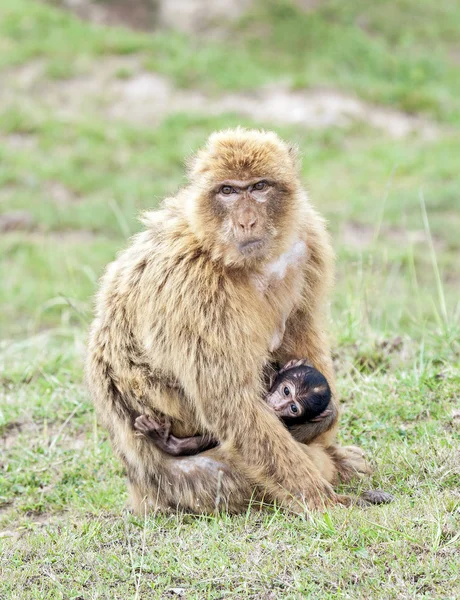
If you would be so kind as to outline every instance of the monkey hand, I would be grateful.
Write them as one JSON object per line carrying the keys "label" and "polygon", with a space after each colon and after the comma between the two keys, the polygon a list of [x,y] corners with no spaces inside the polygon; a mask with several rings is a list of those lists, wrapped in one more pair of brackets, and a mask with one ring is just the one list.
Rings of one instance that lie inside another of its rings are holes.
{"label": "monkey hand", "polygon": [[134,423],[134,428],[137,435],[142,436],[160,438],[165,440],[169,437],[170,431],[170,424],[167,420],[161,421],[160,419],[156,420],[146,414],[144,414],[137,417]]}
{"label": "monkey hand", "polygon": [[317,422],[321,421],[327,417],[333,414],[333,410],[331,409],[325,409],[324,411],[312,419],[309,420],[312,422]]}

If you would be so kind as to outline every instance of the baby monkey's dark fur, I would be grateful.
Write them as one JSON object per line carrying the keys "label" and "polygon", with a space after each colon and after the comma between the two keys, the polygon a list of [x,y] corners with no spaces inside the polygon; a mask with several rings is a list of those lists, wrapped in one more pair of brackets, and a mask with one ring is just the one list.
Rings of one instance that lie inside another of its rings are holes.
{"label": "baby monkey's dark fur", "polygon": [[[325,376],[305,361],[289,361],[275,376],[265,400],[275,413],[288,427],[312,421],[320,421],[331,413],[327,408],[331,399],[331,390]],[[160,449],[169,454],[176,456],[192,455],[207,450],[216,446],[218,442],[209,436],[195,436],[180,438],[170,434],[170,422],[152,418],[148,415],[141,415],[135,420],[134,427],[138,433],[150,438]]]}
{"label": "baby monkey's dark fur", "polygon": [[274,411],[277,416],[288,426],[299,425],[311,421],[315,422],[321,420],[331,412],[326,410],[331,400],[331,390],[327,381],[323,374],[306,361],[300,360],[294,360],[287,363],[278,373],[275,377],[266,396],[266,402]]}

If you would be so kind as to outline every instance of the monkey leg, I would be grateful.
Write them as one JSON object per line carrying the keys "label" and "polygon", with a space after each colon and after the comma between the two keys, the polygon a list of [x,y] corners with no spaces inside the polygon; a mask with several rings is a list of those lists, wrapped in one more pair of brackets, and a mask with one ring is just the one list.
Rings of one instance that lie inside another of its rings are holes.
{"label": "monkey leg", "polygon": [[154,465],[149,464],[140,478],[139,469],[135,470],[128,467],[128,478],[132,507],[137,514],[158,510],[165,512],[181,510],[198,514],[209,514],[222,510],[232,513],[236,513],[246,509],[255,493],[255,489],[244,477],[222,460],[225,457],[213,454],[214,450],[193,456],[173,457],[163,458]]}
{"label": "monkey leg", "polygon": [[217,441],[213,440],[210,436],[202,435],[179,438],[169,433],[170,429],[170,423],[162,423],[158,420],[156,420],[149,416],[144,414],[137,417],[134,423],[134,429],[151,440],[163,451],[173,456],[179,456],[194,455],[217,446]]}
{"label": "monkey leg", "polygon": [[[347,482],[355,476],[370,473],[364,469],[369,466],[364,460],[364,453],[358,448],[353,446],[342,448],[333,447],[326,449],[315,443],[305,446],[306,451],[316,464],[327,481],[332,484],[340,482]],[[373,505],[387,504],[394,500],[394,496],[390,493],[380,489],[363,491],[359,496],[337,495],[337,499],[338,503],[348,507],[355,506],[363,508]],[[355,458],[360,457],[363,463],[353,462],[353,454]],[[337,454],[342,454],[338,460]],[[343,467],[346,463],[347,468]]]}
{"label": "monkey leg", "polygon": [[[355,446],[342,447],[335,445],[331,445],[325,448],[320,438],[316,437],[313,442],[308,441],[308,448],[312,449],[318,458],[316,462],[320,465],[320,469],[328,481],[333,484],[350,482],[352,479],[361,477],[371,475],[373,471],[372,466],[366,461],[364,452],[359,448]],[[307,422],[297,429],[293,428],[290,433],[299,441],[304,442],[304,436],[309,437],[309,433],[314,433],[317,423],[312,422]],[[318,454],[319,448],[327,454],[327,460],[322,454]]]}
{"label": "monkey leg", "polygon": [[[286,325],[286,332],[281,346],[274,355],[275,360],[286,367],[297,362],[306,363],[312,366],[324,375],[331,389],[331,400],[328,408],[332,412],[313,427],[310,421],[304,424],[305,432],[301,433],[299,425],[296,439],[308,444],[311,440],[319,441],[326,447],[334,442],[339,414],[339,405],[335,385],[335,377],[328,340],[321,326],[322,318],[321,314],[315,315],[313,306],[310,313],[304,309],[300,309],[289,318]],[[314,298],[310,301],[314,306]]]}
{"label": "monkey leg", "polygon": [[[158,447],[136,433],[130,423],[119,423],[115,430],[112,429],[112,439],[115,451],[120,455],[127,468],[132,509],[139,514],[152,511],[184,510],[194,513],[204,513],[211,514],[218,510],[224,510],[231,513],[242,512],[251,504],[258,505],[262,502],[272,502],[273,499],[266,489],[256,485],[245,476],[233,461],[231,451],[224,444],[194,456],[175,457],[164,453]],[[299,443],[300,448],[307,454],[319,472],[323,473],[325,480],[332,480],[336,473],[332,459],[321,447],[315,449]],[[300,501],[288,502],[289,507],[296,512],[304,513],[307,507]],[[324,500],[324,507],[329,504],[327,496]]]}

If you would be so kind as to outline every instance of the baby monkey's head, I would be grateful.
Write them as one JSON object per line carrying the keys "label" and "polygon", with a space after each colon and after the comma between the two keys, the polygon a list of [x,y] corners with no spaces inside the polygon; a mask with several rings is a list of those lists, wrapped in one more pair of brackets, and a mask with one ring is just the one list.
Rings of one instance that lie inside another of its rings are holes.
{"label": "baby monkey's head", "polygon": [[303,423],[321,418],[331,399],[331,390],[325,377],[317,370],[311,366],[301,365],[286,369],[277,375],[266,397],[266,402],[287,425]]}

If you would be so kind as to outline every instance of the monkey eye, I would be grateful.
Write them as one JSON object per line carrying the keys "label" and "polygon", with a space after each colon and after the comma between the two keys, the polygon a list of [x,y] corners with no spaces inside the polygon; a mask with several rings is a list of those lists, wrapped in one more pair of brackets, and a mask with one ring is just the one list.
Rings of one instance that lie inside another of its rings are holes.
{"label": "monkey eye", "polygon": [[290,392],[289,388],[286,386],[285,388],[284,386],[283,392],[285,396],[289,396]]}
{"label": "monkey eye", "polygon": [[291,412],[294,414],[296,414],[298,412],[298,408],[296,404],[291,404],[290,407]]}
{"label": "monkey eye", "polygon": [[229,195],[232,194],[234,190],[231,186],[225,185],[220,188],[219,192],[225,195]]}
{"label": "monkey eye", "polygon": [[258,182],[253,185],[253,189],[257,190],[261,190],[265,188],[266,186],[266,182],[262,181]]}

